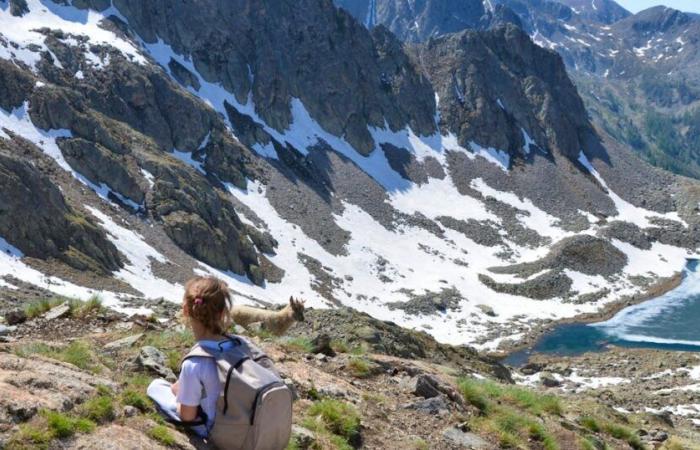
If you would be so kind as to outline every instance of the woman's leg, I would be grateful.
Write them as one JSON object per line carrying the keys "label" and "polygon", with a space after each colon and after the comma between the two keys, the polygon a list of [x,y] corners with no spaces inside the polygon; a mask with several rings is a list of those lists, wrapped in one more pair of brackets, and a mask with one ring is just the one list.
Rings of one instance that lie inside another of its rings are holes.
{"label": "woman's leg", "polygon": [[165,380],[161,379],[155,379],[149,386],[147,390],[147,395],[157,404],[160,411],[169,418],[176,421],[181,421],[177,411],[177,405],[176,396],[172,393],[171,384]]}
{"label": "woman's leg", "polygon": [[[157,405],[161,413],[174,422],[179,423],[182,421],[178,413],[176,396],[172,393],[172,384],[162,379],[155,379],[149,386],[147,390],[147,394]],[[206,437],[208,434],[207,426],[202,425],[187,427],[201,437]]]}

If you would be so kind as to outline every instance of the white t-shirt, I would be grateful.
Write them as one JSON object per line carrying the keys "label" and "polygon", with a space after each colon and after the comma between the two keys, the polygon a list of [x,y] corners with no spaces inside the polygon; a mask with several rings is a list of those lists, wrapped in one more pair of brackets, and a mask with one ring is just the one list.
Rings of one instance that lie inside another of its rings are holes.
{"label": "white t-shirt", "polygon": [[[179,388],[177,398],[177,402],[182,405],[191,406],[201,406],[208,419],[207,424],[207,429],[210,429],[213,424],[216,412],[216,407],[217,401],[222,389],[221,383],[219,381],[217,366],[214,359],[203,357],[192,357],[183,362],[178,382]],[[211,347],[216,347],[217,341],[199,341],[200,345]]]}

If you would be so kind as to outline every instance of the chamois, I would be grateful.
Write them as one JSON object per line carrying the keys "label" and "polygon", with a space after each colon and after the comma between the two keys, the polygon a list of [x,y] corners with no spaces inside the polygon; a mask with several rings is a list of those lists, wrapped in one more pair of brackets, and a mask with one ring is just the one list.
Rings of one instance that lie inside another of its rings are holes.
{"label": "chamois", "polygon": [[285,333],[295,321],[304,321],[304,301],[295,299],[290,296],[289,304],[280,310],[268,310],[242,305],[234,305],[231,311],[231,316],[235,324],[246,327],[253,323],[260,322],[263,328],[275,335],[279,336]]}

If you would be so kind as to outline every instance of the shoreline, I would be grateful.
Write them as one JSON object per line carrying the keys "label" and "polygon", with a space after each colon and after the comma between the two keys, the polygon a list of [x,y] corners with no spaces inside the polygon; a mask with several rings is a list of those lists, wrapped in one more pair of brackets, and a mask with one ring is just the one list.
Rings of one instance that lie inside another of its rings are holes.
{"label": "shoreline", "polygon": [[606,305],[597,311],[583,314],[550,322],[546,324],[537,324],[516,343],[511,344],[505,343],[502,348],[487,353],[487,355],[498,360],[502,360],[513,353],[531,348],[542,336],[560,325],[576,323],[585,324],[605,321],[610,319],[623,309],[648,301],[666,294],[680,286],[683,280],[683,272],[681,271],[669,277],[661,279],[642,293],[622,298]]}

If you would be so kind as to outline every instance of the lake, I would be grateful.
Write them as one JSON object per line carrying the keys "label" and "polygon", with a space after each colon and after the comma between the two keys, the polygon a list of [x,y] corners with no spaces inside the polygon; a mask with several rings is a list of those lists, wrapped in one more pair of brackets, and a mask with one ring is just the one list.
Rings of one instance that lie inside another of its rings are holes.
{"label": "lake", "polygon": [[512,353],[503,360],[504,364],[517,367],[526,363],[532,353],[546,353],[567,356],[572,356],[591,351],[603,351],[611,344],[624,347],[636,347],[655,348],[686,351],[700,351],[700,261],[692,260],[687,263],[682,283],[675,289],[661,296],[624,309],[609,320],[590,324],[573,323],[559,325],[546,334],[531,348]]}

